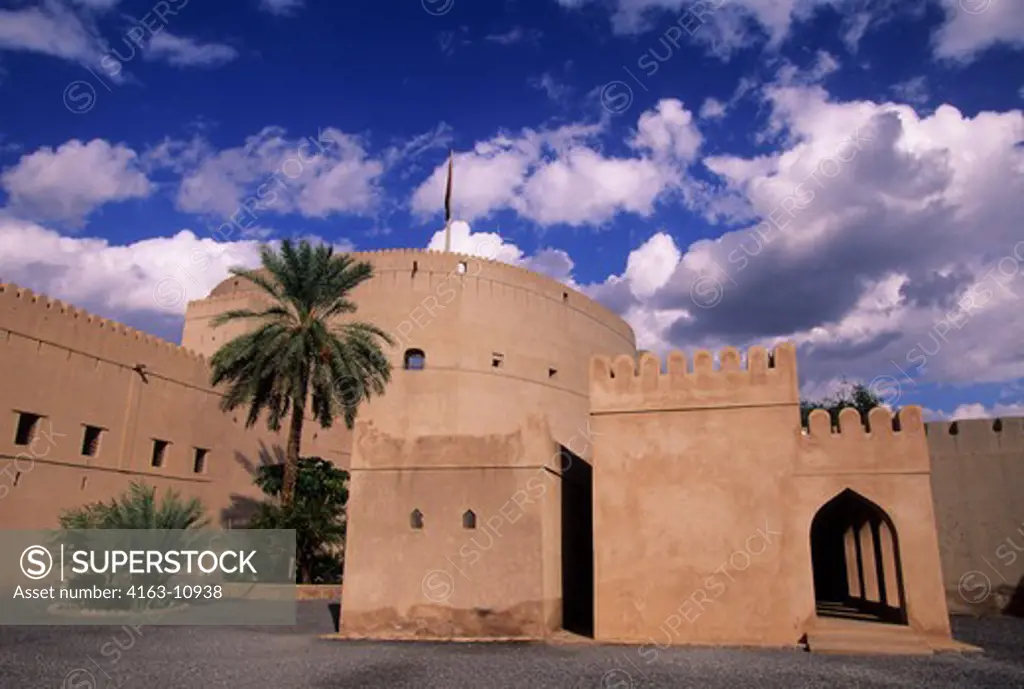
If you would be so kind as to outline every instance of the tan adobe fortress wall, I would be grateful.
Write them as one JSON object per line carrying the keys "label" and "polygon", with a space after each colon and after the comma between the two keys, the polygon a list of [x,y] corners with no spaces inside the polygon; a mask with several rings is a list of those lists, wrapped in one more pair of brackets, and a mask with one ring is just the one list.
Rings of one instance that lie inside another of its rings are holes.
{"label": "tan adobe fortress wall", "polygon": [[[883,407],[870,410],[867,429],[855,409],[843,409],[839,416],[839,429],[832,428],[828,413],[820,409],[811,413],[808,430],[799,436],[796,472],[792,475],[794,534],[810,532],[811,523],[820,508],[844,490],[852,490],[883,510],[891,521],[894,533],[881,535],[895,540],[895,552],[873,553],[867,547],[862,554],[868,567],[885,568],[885,573],[873,582],[862,582],[870,591],[866,598],[890,609],[904,608],[907,621],[911,627],[931,637],[949,638],[950,630],[942,576],[940,548],[931,483],[931,470],[922,412],[918,406],[907,406],[894,415]],[[811,556],[808,540],[804,540],[797,561],[806,565],[796,570],[794,582],[800,591],[814,580],[809,579]],[[813,613],[813,601],[804,600],[800,616]],[[898,561],[874,562],[877,556]]]}
{"label": "tan adobe fortress wall", "polygon": [[[252,472],[262,463],[280,461],[284,443],[261,424],[248,431],[244,427],[245,411],[226,415],[219,410],[220,394],[209,386],[209,368],[204,358],[189,350],[13,285],[0,283],[0,524],[5,528],[55,528],[60,511],[121,494],[134,479],[202,499],[215,523],[233,519],[260,493],[252,484]],[[15,444],[21,413],[41,416],[29,444]],[[85,454],[83,446],[87,425],[100,429],[95,455]],[[154,439],[168,442],[161,467],[151,465]],[[306,448],[339,462],[313,439],[318,429],[310,427]],[[195,471],[195,448],[208,450],[201,471]]]}
{"label": "tan adobe fortress wall", "polygon": [[[352,633],[415,632],[536,636],[561,624],[561,509],[560,444],[588,457],[588,364],[591,353],[636,354],[633,332],[621,319],[583,295],[549,278],[509,265],[456,254],[414,251],[353,254],[374,264],[375,278],[355,290],[356,318],[372,322],[393,335],[397,345],[388,351],[395,370],[386,394],[362,408],[351,463],[352,481],[346,561],[345,628]],[[210,299],[189,305],[184,340],[199,349],[219,346],[207,324],[216,313],[260,299],[245,281],[229,280],[214,289]],[[408,349],[422,350],[426,358],[423,370],[405,370],[403,357]],[[476,529],[464,529],[462,515],[469,509],[477,516]],[[412,529],[409,516],[417,509],[423,514],[423,529]]]}
{"label": "tan adobe fortress wall", "polygon": [[[717,369],[711,352],[696,352],[692,369],[681,352],[671,352],[664,367],[656,357],[643,355],[637,367],[626,357],[593,359],[591,393],[594,454],[595,634],[598,639],[655,645],[704,644],[794,645],[815,624],[815,591],[811,539],[811,522],[822,507],[847,494],[864,503],[875,502],[892,517],[898,536],[910,626],[929,636],[949,637],[928,476],[926,448],[919,409],[908,409],[895,432],[892,419],[874,413],[877,436],[850,426],[848,414],[837,435],[816,415],[807,435],[801,430],[795,349],[783,344],[770,355],[759,347],[750,348],[745,368],[736,349],[721,351]],[[867,600],[884,607],[877,581],[872,591],[858,592]]]}
{"label": "tan adobe fortress wall", "polygon": [[[353,462],[358,466],[383,466],[394,464],[419,468],[402,470],[353,470],[345,575],[345,597],[342,624],[346,633],[359,635],[506,636],[538,638],[561,627],[559,452],[542,415],[531,415],[521,429],[505,435],[427,436],[405,440],[384,435],[368,421],[357,424]],[[420,529],[410,522],[414,510],[423,517]],[[474,514],[470,526],[464,520],[467,510]],[[466,458],[477,459],[471,467]]]}
{"label": "tan adobe fortress wall", "polygon": [[1024,464],[1024,418],[1015,418],[967,420],[927,423],[927,438],[932,464],[932,482],[943,557],[943,570],[948,601],[951,611],[972,614],[1003,612],[1024,614]]}
{"label": "tan adobe fortress wall", "polygon": [[[541,412],[548,418],[554,438],[564,444],[576,433],[588,414],[588,362],[591,354],[635,354],[635,340],[631,329],[621,318],[587,297],[547,277],[503,263],[458,254],[409,250],[350,254],[375,266],[375,276],[352,293],[359,311],[352,317],[372,322],[392,334],[398,344],[389,353],[396,372],[386,394],[360,411],[360,418],[374,421],[380,430],[396,437],[505,434],[518,430],[529,412]],[[211,318],[226,309],[247,306],[259,299],[256,287],[244,280],[228,279],[212,291],[210,298],[188,305],[183,344],[205,354],[215,351],[226,338],[242,331],[213,332],[208,325]],[[427,355],[424,371],[403,371],[404,351],[416,348]],[[486,458],[467,458],[466,463],[486,462]]]}

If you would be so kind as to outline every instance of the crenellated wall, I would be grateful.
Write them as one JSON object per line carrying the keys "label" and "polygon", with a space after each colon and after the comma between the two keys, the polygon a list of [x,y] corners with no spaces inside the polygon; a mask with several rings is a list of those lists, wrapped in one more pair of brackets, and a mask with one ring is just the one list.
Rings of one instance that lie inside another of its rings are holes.
{"label": "crenellated wall", "polygon": [[[227,523],[238,519],[260,495],[252,483],[254,470],[263,463],[280,461],[284,444],[279,434],[269,432],[262,423],[247,431],[244,410],[231,414],[220,412],[220,393],[209,385],[210,373],[206,359],[192,351],[10,284],[0,284],[0,524],[5,528],[52,528],[63,510],[121,494],[134,479],[202,499],[215,522]],[[317,438],[322,429],[311,423],[306,430],[304,450],[347,465],[348,444],[341,448]],[[29,444],[17,445],[16,430],[22,413],[40,416]],[[100,430],[95,452],[91,456],[84,446],[87,426]],[[161,466],[152,466],[154,440],[169,442]],[[196,449],[208,450],[197,472]]]}
{"label": "crenellated wall", "polygon": [[924,426],[920,407],[907,407],[894,416],[889,410],[880,407],[869,411],[867,430],[858,411],[850,408],[842,410],[839,415],[839,428],[833,430],[829,413],[823,410],[815,410],[810,414],[807,432],[801,437],[798,470],[802,474],[823,473],[865,473],[878,474],[927,473],[929,469],[928,449],[924,439]]}
{"label": "crenellated wall", "polygon": [[787,344],[778,348],[771,355],[762,347],[753,347],[749,350],[745,368],[739,350],[725,347],[719,354],[720,365],[716,370],[714,354],[705,350],[695,351],[691,367],[684,353],[677,351],[669,352],[664,370],[659,359],[647,351],[637,358],[623,354],[613,359],[597,355],[591,359],[591,412],[609,412],[619,410],[660,410],[746,407],[796,404],[799,400],[796,373],[795,349]]}
{"label": "crenellated wall", "polygon": [[[353,469],[344,625],[352,632],[547,636],[562,623],[563,590],[593,584],[593,631],[599,640],[662,644],[793,645],[817,624],[816,525],[845,511],[850,520],[823,529],[858,566],[847,574],[859,600],[896,615],[937,643],[949,636],[947,608],[971,612],[1006,610],[1020,603],[1024,564],[1024,516],[1017,493],[1024,480],[1024,418],[924,425],[920,408],[871,411],[866,428],[856,411],[844,410],[834,430],[825,411],[811,413],[808,429],[801,429],[796,348],[670,352],[664,360],[635,350],[634,334],[622,319],[578,292],[522,268],[457,254],[401,250],[352,255],[373,263],[377,275],[355,291],[359,317],[392,332],[394,376],[386,394],[362,408],[356,432],[307,424],[302,451]],[[245,329],[240,323],[214,331],[209,320],[228,309],[258,307],[263,300],[252,284],[231,277],[187,310],[183,348],[12,285],[0,285],[0,528],[53,527],[61,510],[117,495],[136,479],[200,497],[221,523],[237,518],[259,496],[251,481],[255,467],[283,456],[283,434],[244,426],[244,412],[222,413],[205,357]],[[42,417],[29,444],[14,443],[20,413]],[[426,368],[406,371],[403,358],[410,348],[426,352]],[[97,453],[89,455],[82,446],[87,426],[101,429]],[[170,442],[162,466],[151,465],[154,439]],[[593,557],[579,540],[589,535],[593,509]],[[201,472],[194,465],[196,448],[208,450]],[[562,481],[575,460],[577,486]],[[424,517],[421,529],[409,521],[414,509]],[[467,509],[476,515],[473,529],[462,521]]]}
{"label": "crenellated wall", "polygon": [[935,499],[947,599],[951,610],[967,614],[1010,613],[1024,616],[1024,500],[1020,497],[1024,486],[1024,418],[1003,418],[927,423],[927,439],[932,465],[931,481]]}
{"label": "crenellated wall", "polygon": [[690,369],[682,352],[669,353],[664,371],[657,357],[643,355],[637,366],[626,357],[592,359],[591,412],[594,433],[595,635],[602,640],[665,644],[718,643],[789,645],[799,638],[786,571],[798,538],[787,529],[789,497],[784,480],[792,471],[799,431],[799,406],[794,347],[783,344],[770,355],[760,347],[749,350],[745,369],[738,351],[729,348],[719,353],[720,368],[715,369],[711,352],[696,352]]}
{"label": "crenellated wall", "polygon": [[[647,353],[636,363],[628,357],[591,359],[591,415],[595,439],[594,460],[595,629],[598,640],[652,644],[717,644],[794,645],[817,625],[815,571],[811,534],[814,518],[837,500],[863,506],[856,514],[883,514],[898,538],[898,545],[883,541],[889,533],[879,520],[864,527],[864,548],[885,547],[895,550],[878,585],[861,598],[881,609],[889,603],[915,630],[940,644],[949,639],[930,489],[928,460],[920,409],[909,408],[895,421],[885,409],[871,413],[871,433],[864,429],[856,412],[843,413],[839,432],[832,432],[826,412],[813,414],[809,431],[801,429],[795,349],[786,343],[770,354],[755,346],[744,358],[734,349],[695,352],[691,368],[682,352],[670,352],[664,365]],[[825,530],[841,539],[845,523]],[[886,583],[890,583],[889,599],[877,600]],[[853,520],[862,518],[842,509],[838,517]],[[902,564],[899,587],[895,578],[894,561]],[[873,564],[865,574],[875,576]]]}
{"label": "crenellated wall", "polygon": [[[921,408],[910,405],[895,415],[883,407],[870,410],[866,427],[856,409],[841,410],[838,429],[832,428],[828,411],[816,410],[810,414],[807,431],[801,433],[797,447],[796,469],[792,479],[794,530],[808,533],[821,507],[846,491],[853,491],[882,516],[861,533],[861,578],[870,580],[857,586],[864,590],[850,595],[906,619],[911,627],[933,638],[949,638],[948,612],[944,600],[939,544],[930,478],[931,469]],[[797,589],[814,591],[813,570],[806,567],[795,572]],[[811,540],[801,543],[799,561],[811,562]],[[803,600],[803,616],[814,614],[813,601]]]}

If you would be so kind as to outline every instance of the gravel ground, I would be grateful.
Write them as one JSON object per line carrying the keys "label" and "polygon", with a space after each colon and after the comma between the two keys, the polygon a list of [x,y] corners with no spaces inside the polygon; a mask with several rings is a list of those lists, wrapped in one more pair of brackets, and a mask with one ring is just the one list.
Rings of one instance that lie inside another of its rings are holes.
{"label": "gravel ground", "polygon": [[333,631],[330,612],[322,602],[300,602],[300,624],[292,628],[144,627],[137,631],[118,627],[0,627],[0,685],[3,689],[224,688],[313,689],[374,687],[429,688],[552,687],[578,689],[639,689],[643,687],[769,688],[817,687],[1024,687],[1024,619],[1003,618],[982,620],[953,618],[956,638],[986,648],[985,655],[940,655],[928,658],[818,656],[798,651],[675,648],[658,652],[650,663],[633,648],[590,645],[390,643],[320,640],[316,635]]}

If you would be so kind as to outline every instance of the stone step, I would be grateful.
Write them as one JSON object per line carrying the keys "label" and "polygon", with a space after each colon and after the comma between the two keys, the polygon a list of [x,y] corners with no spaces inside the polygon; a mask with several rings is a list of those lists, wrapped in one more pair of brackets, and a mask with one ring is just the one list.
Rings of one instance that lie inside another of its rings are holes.
{"label": "stone step", "polygon": [[823,618],[818,618],[813,627],[807,634],[807,647],[811,653],[870,655],[932,655],[934,651],[926,640],[907,626],[860,621]]}

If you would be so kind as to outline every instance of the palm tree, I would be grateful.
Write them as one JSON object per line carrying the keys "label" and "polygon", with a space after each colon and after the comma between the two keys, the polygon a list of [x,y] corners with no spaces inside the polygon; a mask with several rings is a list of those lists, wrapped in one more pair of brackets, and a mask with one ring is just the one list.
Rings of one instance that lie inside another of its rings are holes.
{"label": "palm tree", "polygon": [[132,482],[128,491],[106,503],[102,502],[91,503],[62,513],[60,517],[61,529],[73,530],[104,529],[129,530],[146,529],[169,530],[200,529],[208,525],[209,521],[205,516],[205,509],[198,498],[183,499],[174,491],[167,491],[162,500],[157,500],[155,487],[148,486],[140,482]]}
{"label": "palm tree", "polygon": [[281,503],[288,506],[293,501],[305,411],[309,402],[313,416],[323,428],[329,428],[340,413],[349,429],[353,427],[359,403],[383,392],[390,379],[391,365],[380,344],[394,345],[392,338],[377,326],[362,322],[338,322],[338,317],[357,311],[349,292],[373,276],[373,265],[333,251],[332,247],[301,241],[297,247],[285,239],[277,252],[265,246],[261,250],[262,271],[231,269],[232,274],[257,284],[270,303],[262,310],[239,309],[226,312],[213,319],[214,328],[232,321],[252,321],[256,328],[224,344],[212,358],[212,384],[229,383],[220,407],[226,411],[249,404],[246,426],[251,428],[265,412],[269,429],[279,431],[282,419],[291,414],[281,492]]}

